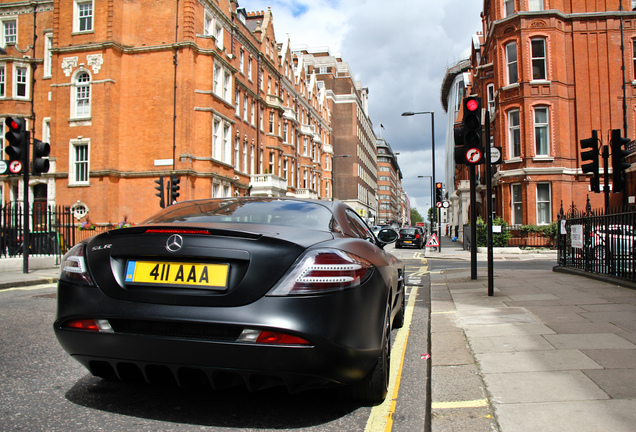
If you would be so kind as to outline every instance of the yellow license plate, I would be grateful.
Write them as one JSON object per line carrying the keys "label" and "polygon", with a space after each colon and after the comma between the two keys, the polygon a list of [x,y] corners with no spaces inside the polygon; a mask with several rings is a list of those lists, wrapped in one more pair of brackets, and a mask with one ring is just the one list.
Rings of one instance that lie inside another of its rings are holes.
{"label": "yellow license plate", "polygon": [[406,240],[405,243],[412,243],[412,241],[408,240]]}
{"label": "yellow license plate", "polygon": [[227,288],[227,284],[229,268],[229,264],[213,264],[169,262],[135,261],[132,260],[127,262],[125,280],[126,283],[133,283],[170,286],[181,285],[195,288],[216,289],[221,290]]}

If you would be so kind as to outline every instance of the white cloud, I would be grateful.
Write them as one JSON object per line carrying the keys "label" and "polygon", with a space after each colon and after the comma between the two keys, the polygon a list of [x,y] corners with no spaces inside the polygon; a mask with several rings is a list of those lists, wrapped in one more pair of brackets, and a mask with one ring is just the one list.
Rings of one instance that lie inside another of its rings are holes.
{"label": "white cloud", "polygon": [[419,175],[431,176],[431,123],[429,114],[401,118],[401,113],[407,111],[435,111],[436,181],[444,181],[446,118],[440,100],[441,85],[447,66],[454,64],[465,56],[473,35],[482,28],[480,14],[483,2],[474,0],[398,0],[391,2],[382,0],[239,0],[239,5],[250,11],[266,10],[271,5],[277,41],[282,42],[288,34],[292,45],[329,46],[331,53],[341,53],[344,61],[349,63],[356,79],[369,89],[369,111],[376,133],[380,134],[380,122],[385,128],[381,133],[396,153],[400,152],[398,159],[403,175],[403,185],[413,206],[423,215],[427,213],[426,204],[431,204],[429,179],[418,178]]}

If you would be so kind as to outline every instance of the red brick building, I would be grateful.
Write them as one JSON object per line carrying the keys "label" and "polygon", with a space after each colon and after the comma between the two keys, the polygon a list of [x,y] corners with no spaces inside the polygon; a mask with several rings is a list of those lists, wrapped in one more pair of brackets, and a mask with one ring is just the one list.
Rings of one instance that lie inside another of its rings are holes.
{"label": "red brick building", "polygon": [[[317,77],[318,71],[305,67],[302,53],[292,52],[289,41],[276,42],[271,11],[247,12],[234,0],[164,0],[131,2],[83,0],[18,2],[1,0],[0,7],[1,44],[8,53],[0,56],[0,116],[25,117],[33,137],[51,143],[50,172],[29,180],[30,199],[50,204],[73,205],[77,220],[89,218],[95,223],[139,222],[159,210],[155,179],[176,175],[180,180],[179,200],[244,195],[291,196],[332,199],[334,157],[333,100]],[[0,176],[2,203],[22,200],[22,177]],[[359,120],[348,118],[354,130]],[[364,122],[370,124],[367,112],[363,112]],[[353,154],[352,162],[359,163],[359,155]],[[358,174],[344,165],[343,171]]]}
{"label": "red brick building", "polygon": [[[555,221],[563,203],[566,211],[572,203],[580,210],[585,209],[588,195],[594,208],[604,207],[603,195],[590,192],[590,174],[583,174],[580,140],[591,137],[593,129],[597,131],[602,145],[608,145],[611,129],[620,129],[623,136],[633,139],[636,135],[636,17],[630,2],[616,0],[578,2],[561,0],[485,0],[482,16],[483,32],[475,37],[471,55],[470,80],[464,80],[464,94],[478,94],[490,114],[491,144],[503,147],[503,163],[497,167],[493,179],[495,214],[501,216],[510,224],[548,224]],[[636,194],[633,165],[629,170],[628,186],[623,194],[611,193],[611,205],[630,202]],[[485,200],[478,203],[481,216],[485,217]],[[464,167],[457,167],[456,180],[462,179]],[[485,184],[483,164],[479,168],[481,185]],[[464,188],[458,187],[457,195],[469,192]],[[485,194],[484,186],[480,186],[481,196]],[[455,220],[461,226],[466,220]],[[445,101],[450,108],[452,101]]]}

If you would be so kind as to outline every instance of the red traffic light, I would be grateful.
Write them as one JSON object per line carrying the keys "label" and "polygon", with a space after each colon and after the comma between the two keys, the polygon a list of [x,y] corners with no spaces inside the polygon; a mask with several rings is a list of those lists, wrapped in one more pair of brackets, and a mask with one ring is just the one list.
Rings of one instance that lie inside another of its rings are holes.
{"label": "red traffic light", "polygon": [[436,188],[438,189],[442,189],[442,184],[441,182],[437,182],[435,185]]}
{"label": "red traffic light", "polygon": [[479,107],[479,102],[475,99],[474,99],[471,98],[466,101],[466,107],[469,111],[473,112],[477,110]]}

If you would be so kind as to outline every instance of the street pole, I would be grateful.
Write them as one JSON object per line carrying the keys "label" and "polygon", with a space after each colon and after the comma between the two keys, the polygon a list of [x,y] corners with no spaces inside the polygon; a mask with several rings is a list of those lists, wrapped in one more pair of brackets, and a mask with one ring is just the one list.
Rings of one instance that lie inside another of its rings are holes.
{"label": "street pole", "polygon": [[494,296],[494,267],[493,244],[493,234],[492,230],[493,226],[492,207],[492,167],[490,139],[490,115],[489,110],[486,110],[485,117],[485,135],[486,149],[485,153],[486,159],[486,175],[487,219],[487,236],[488,258],[488,296]]}
{"label": "street pole", "polygon": [[30,131],[25,131],[26,137],[25,153],[23,171],[23,236],[22,240],[23,258],[23,273],[27,274],[29,270],[29,248],[30,242],[29,213],[29,181],[30,159],[30,144],[31,142]]}

